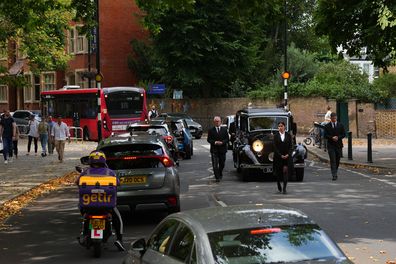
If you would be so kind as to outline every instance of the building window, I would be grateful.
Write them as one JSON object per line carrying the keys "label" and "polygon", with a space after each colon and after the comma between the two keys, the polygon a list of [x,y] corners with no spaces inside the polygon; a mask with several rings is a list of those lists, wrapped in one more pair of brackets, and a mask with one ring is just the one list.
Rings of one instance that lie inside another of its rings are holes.
{"label": "building window", "polygon": [[67,85],[76,85],[76,77],[74,73],[72,73],[68,75],[67,80]]}
{"label": "building window", "polygon": [[8,87],[5,85],[0,85],[0,102],[5,103],[9,102],[8,101]]}
{"label": "building window", "polygon": [[89,88],[88,79],[89,78],[84,78],[83,73],[83,71],[79,71],[81,72],[76,72],[76,85],[78,85],[82,88]]}
{"label": "building window", "polygon": [[75,52],[75,28],[71,28],[69,31],[69,52],[70,54],[74,54]]}
{"label": "building window", "polygon": [[44,80],[44,84],[43,87],[44,91],[55,90],[56,88],[55,77],[55,73],[44,73],[43,76]]}
{"label": "building window", "polygon": [[34,101],[40,101],[40,93],[41,91],[40,86],[41,88],[40,83],[40,79],[41,79],[39,75],[35,75],[34,78]]}
{"label": "building window", "polygon": [[77,34],[77,38],[76,45],[77,49],[76,52],[79,53],[85,53],[87,49],[86,48],[87,39],[86,39],[85,35],[83,35],[81,34],[79,29],[82,29],[80,28],[76,28]]}
{"label": "building window", "polygon": [[363,63],[363,72],[370,76],[370,64],[365,63],[364,65]]}
{"label": "building window", "polygon": [[32,100],[32,76],[30,75],[25,75],[26,85],[24,87],[24,101],[27,102],[31,102]]}

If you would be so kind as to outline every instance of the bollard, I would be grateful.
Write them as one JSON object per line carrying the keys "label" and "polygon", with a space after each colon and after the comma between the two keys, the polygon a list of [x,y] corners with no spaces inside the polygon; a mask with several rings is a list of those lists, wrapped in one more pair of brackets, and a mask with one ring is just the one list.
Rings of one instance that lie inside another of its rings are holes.
{"label": "bollard", "polygon": [[348,160],[353,160],[352,155],[352,132],[348,132]]}
{"label": "bollard", "polygon": [[367,162],[369,163],[373,163],[372,158],[372,133],[368,133],[367,136]]}

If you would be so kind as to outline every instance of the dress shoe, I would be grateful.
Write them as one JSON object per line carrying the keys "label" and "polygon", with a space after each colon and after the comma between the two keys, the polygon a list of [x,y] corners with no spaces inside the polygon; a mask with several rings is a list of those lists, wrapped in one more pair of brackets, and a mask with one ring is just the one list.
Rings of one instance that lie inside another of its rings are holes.
{"label": "dress shoe", "polygon": [[217,179],[214,181],[219,182],[220,182],[220,179]]}
{"label": "dress shoe", "polygon": [[334,181],[337,180],[337,176],[333,176],[332,180]]}
{"label": "dress shoe", "polygon": [[284,188],[282,193],[285,194],[283,195],[287,194],[286,188],[285,190]]}

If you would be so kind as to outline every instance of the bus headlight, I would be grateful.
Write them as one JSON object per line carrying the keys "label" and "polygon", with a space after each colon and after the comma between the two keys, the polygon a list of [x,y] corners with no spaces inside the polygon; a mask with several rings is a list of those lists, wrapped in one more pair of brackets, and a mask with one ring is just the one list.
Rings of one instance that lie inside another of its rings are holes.
{"label": "bus headlight", "polygon": [[252,145],[252,149],[256,152],[261,152],[264,148],[264,143],[260,140],[255,140]]}

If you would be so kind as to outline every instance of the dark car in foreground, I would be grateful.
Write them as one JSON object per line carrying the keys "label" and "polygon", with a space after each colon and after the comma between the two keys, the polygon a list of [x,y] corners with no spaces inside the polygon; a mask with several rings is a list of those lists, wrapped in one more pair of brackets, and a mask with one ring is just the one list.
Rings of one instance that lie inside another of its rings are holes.
{"label": "dark car in foreground", "polygon": [[293,160],[294,168],[292,180],[303,181],[304,175],[305,161],[307,153],[306,148],[302,145],[295,143],[296,129],[296,124],[291,113],[279,108],[268,109],[256,108],[248,108],[237,111],[235,118],[235,140],[233,146],[233,158],[234,166],[238,172],[242,172],[242,179],[246,182],[252,175],[257,174],[263,175],[263,177],[273,177],[273,163],[274,149],[273,142],[274,134],[278,132],[278,123],[282,121],[285,125],[286,131],[292,135],[294,145]]}
{"label": "dark car in foreground", "polygon": [[147,241],[143,238],[133,242],[123,263],[139,263],[152,264],[163,263],[174,264],[185,263],[208,264],[223,264],[289,263],[348,264],[352,263],[330,237],[312,220],[306,215],[300,211],[279,205],[237,205],[239,206],[214,207],[184,211],[167,217],[158,224]]}
{"label": "dark car in foreground", "polygon": [[156,205],[161,205],[162,209],[167,209],[169,213],[180,211],[180,181],[178,171],[169,151],[165,143],[161,137],[154,135],[139,134],[135,136],[118,136],[110,137],[100,142],[97,148],[105,153],[109,168],[115,171],[117,176],[120,180],[121,185],[117,188],[117,205],[128,205],[133,211],[137,206]]}
{"label": "dark car in foreground", "polygon": [[186,122],[191,134],[197,139],[200,139],[202,136],[203,132],[202,125],[195,121],[188,115],[184,113],[162,113],[156,118],[159,119],[164,119],[169,118],[173,120],[175,120],[184,119]]}

